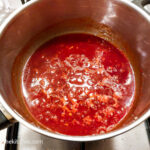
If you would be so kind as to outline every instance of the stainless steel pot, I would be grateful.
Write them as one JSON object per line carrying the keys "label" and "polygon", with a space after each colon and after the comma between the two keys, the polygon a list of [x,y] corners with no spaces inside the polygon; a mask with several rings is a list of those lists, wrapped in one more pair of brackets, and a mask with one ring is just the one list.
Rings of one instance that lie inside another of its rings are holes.
{"label": "stainless steel pot", "polygon": [[[3,110],[1,107],[1,116],[0,120],[1,128],[3,128],[11,122],[16,120],[23,124],[29,128],[37,132],[51,137],[65,140],[76,141],[88,141],[99,140],[109,138],[118,135],[127,131],[131,129],[139,124],[143,121],[150,116],[150,47],[150,18],[148,14],[141,9],[143,7],[141,0],[133,1],[141,7],[141,8],[130,2],[123,0],[54,0],[33,0],[14,12],[10,17],[8,17],[4,23],[0,28],[0,101],[3,106]],[[133,63],[136,64],[136,62],[139,64],[138,69],[141,70],[141,79],[140,90],[141,92],[137,98],[137,102],[136,106],[133,110],[132,114],[130,114],[123,125],[119,128],[109,133],[101,135],[83,136],[69,136],[51,132],[40,128],[34,124],[23,106],[20,101],[16,96],[12,88],[12,82],[11,75],[13,63],[17,55],[31,38],[37,35],[44,30],[53,25],[65,20],[71,19],[75,19],[77,18],[89,18],[95,21],[106,25],[110,27],[124,38],[128,44],[133,54],[136,54],[136,56],[133,55]]]}

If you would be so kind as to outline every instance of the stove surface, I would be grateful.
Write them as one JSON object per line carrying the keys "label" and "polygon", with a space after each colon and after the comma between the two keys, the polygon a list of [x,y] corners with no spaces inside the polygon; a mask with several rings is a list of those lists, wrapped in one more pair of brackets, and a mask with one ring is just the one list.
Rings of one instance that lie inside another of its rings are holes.
{"label": "stove surface", "polygon": [[149,140],[146,128],[146,124],[144,123],[142,123],[142,124],[131,130],[125,133],[115,137],[108,139],[99,141],[82,143],[78,142],[73,142],[58,140],[44,136],[40,134],[34,132],[30,130],[22,125],[21,124],[19,128],[18,141],[18,150],[94,150],[92,149],[97,150],[150,150]]}
{"label": "stove surface", "polygon": [[[6,129],[1,131],[0,132],[0,150],[94,150],[144,150],[150,150],[150,139],[148,135],[150,132],[147,127],[147,123],[145,122],[131,130],[125,133],[115,137],[108,139],[99,141],[89,142],[76,142],[64,141],[51,138],[45,136],[32,131],[19,123],[19,129],[17,124],[15,127],[10,127],[7,131]],[[14,134],[16,131],[16,129],[18,134]],[[7,141],[6,138],[6,134],[7,136]],[[8,137],[9,134],[9,139]]]}

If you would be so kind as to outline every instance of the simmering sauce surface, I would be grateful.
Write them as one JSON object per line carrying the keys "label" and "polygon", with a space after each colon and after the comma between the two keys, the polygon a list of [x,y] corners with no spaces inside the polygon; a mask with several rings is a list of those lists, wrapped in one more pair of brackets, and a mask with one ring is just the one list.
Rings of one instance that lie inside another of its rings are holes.
{"label": "simmering sauce surface", "polygon": [[29,111],[38,122],[47,128],[59,133],[70,135],[85,135],[100,134],[108,132],[114,129],[127,114],[131,108],[135,91],[135,80],[132,68],[128,60],[124,54],[110,43],[96,36],[85,34],[69,34],[56,37],[40,47],[28,60],[23,70],[22,77],[22,92],[26,104]]}

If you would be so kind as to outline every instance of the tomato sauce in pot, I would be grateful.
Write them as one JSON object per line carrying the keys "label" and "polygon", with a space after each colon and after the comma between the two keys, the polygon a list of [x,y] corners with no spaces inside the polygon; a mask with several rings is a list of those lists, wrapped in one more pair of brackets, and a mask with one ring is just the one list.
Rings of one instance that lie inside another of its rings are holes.
{"label": "tomato sauce in pot", "polygon": [[133,104],[135,91],[135,79],[132,67],[129,61],[122,51],[118,49],[110,43],[98,37],[87,34],[68,34],[59,36],[52,39],[37,49],[27,61],[22,74],[22,93],[27,107],[29,111],[36,120],[46,128],[59,133],[69,135],[79,135],[81,136],[85,135],[102,134],[111,131],[116,128],[129,112]]}

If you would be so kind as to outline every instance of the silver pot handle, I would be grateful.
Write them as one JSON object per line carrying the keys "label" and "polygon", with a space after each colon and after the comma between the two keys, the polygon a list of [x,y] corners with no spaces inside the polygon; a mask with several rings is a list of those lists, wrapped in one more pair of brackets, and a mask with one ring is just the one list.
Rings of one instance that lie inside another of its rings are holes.
{"label": "silver pot handle", "polygon": [[149,13],[144,7],[145,5],[150,4],[150,0],[133,0],[132,2],[136,5],[138,6],[142,9],[147,13],[150,15],[150,11]]}

